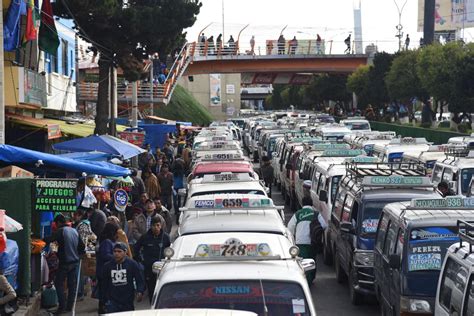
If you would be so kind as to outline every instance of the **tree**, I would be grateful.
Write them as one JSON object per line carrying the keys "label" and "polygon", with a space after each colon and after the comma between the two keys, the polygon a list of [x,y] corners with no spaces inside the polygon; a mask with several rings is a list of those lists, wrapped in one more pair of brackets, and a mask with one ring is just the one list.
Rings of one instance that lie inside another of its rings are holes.
{"label": "tree", "polygon": [[415,97],[419,99],[424,103],[429,99],[429,95],[422,85],[416,69],[418,53],[420,52],[416,50],[408,50],[402,52],[396,56],[385,79],[386,84],[389,96],[393,101],[401,101],[405,103],[409,103]]}
{"label": "tree", "polygon": [[109,106],[107,100],[109,85],[107,78],[110,68],[117,65],[121,67],[127,80],[134,81],[140,79],[143,73],[143,60],[155,52],[159,52],[161,57],[166,55],[184,43],[185,34],[182,33],[183,29],[193,25],[201,6],[200,0],[61,0],[57,0],[54,7],[55,14],[65,18],[73,19],[80,36],[91,44],[94,51],[100,53],[99,66],[99,83],[95,134],[103,134],[107,133],[108,113]]}
{"label": "tree", "polygon": [[363,110],[371,103],[370,96],[370,89],[371,89],[370,85],[369,76],[370,66],[365,65],[357,68],[355,72],[350,75],[347,80],[347,89],[349,92],[353,92],[357,95],[358,101],[358,109]]}
{"label": "tree", "polygon": [[443,111],[443,106],[447,105],[450,112],[454,113],[456,118],[458,113],[470,113],[472,110],[472,100],[473,96],[472,85],[472,79],[473,60],[472,45],[465,45],[459,42],[451,42],[445,45],[437,44],[428,46],[422,50],[417,59],[417,72],[420,78],[422,84],[431,96],[433,96],[439,105],[440,117]]}
{"label": "tree", "polygon": [[346,85],[347,79],[347,75],[339,74],[320,74],[314,76],[309,86],[307,86],[305,92],[305,96],[310,99],[318,105],[319,108],[323,107],[325,102],[330,101],[335,101],[339,105],[344,108],[351,99],[351,94],[347,92]]}
{"label": "tree", "polygon": [[384,52],[378,53],[374,56],[373,65],[369,70],[370,98],[370,102],[374,105],[378,107],[382,106],[390,101],[387,90],[385,82],[385,78],[390,69],[392,62],[394,58],[394,55]]}

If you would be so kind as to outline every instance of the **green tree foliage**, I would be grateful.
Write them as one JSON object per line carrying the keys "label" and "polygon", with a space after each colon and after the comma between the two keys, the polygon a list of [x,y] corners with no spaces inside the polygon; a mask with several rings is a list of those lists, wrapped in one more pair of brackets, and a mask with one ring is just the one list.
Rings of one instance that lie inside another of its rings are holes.
{"label": "green tree foliage", "polygon": [[358,108],[362,110],[366,108],[371,102],[370,98],[371,92],[371,88],[370,84],[369,77],[370,66],[366,65],[358,67],[356,71],[349,75],[347,82],[347,87],[348,91],[353,92],[357,95],[358,101]]}
{"label": "green tree foliage", "polygon": [[184,43],[184,36],[182,30],[193,25],[201,6],[200,0],[59,0],[55,2],[54,9],[55,14],[75,21],[75,26],[81,36],[92,45],[93,50],[100,53],[99,66],[99,73],[100,79],[98,94],[96,124],[96,133],[104,135],[107,131],[107,123],[108,111],[107,96],[109,88],[108,80],[105,79],[112,65],[116,64],[121,67],[127,80],[134,81],[141,78],[143,71],[143,60],[155,52],[159,52],[162,58]]}
{"label": "green tree foliage", "polygon": [[417,59],[417,72],[422,84],[431,96],[432,96],[443,105],[448,104],[449,111],[453,113],[471,113],[474,108],[474,90],[473,86],[474,82],[474,47],[472,44],[466,45],[460,42],[452,42],[445,45],[437,44],[428,46],[421,51]]}
{"label": "green tree foliage", "polygon": [[386,86],[385,82],[385,78],[390,69],[392,62],[394,58],[394,55],[384,52],[378,53],[374,56],[373,65],[369,70],[370,96],[370,102],[375,106],[379,107],[389,102],[390,100]]}
{"label": "green tree foliage", "polygon": [[335,74],[320,74],[314,76],[309,86],[305,87],[305,94],[306,98],[310,99],[315,104],[317,108],[322,108],[325,102],[330,101],[334,101],[342,107],[346,107],[349,102],[350,102],[352,97],[350,93],[347,92],[346,85],[347,79],[347,75]]}
{"label": "green tree foliage", "polygon": [[385,79],[385,81],[390,98],[395,101],[408,102],[414,97],[415,97],[425,103],[429,99],[429,95],[422,85],[420,79],[416,70],[417,60],[419,54],[419,50],[408,50],[401,53],[396,56]]}

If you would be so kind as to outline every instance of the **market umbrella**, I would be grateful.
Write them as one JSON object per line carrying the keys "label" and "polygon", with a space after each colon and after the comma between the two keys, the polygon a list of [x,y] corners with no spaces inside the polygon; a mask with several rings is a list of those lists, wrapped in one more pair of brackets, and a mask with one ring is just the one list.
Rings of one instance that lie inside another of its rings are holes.
{"label": "market umbrella", "polygon": [[88,137],[75,139],[53,145],[53,149],[74,152],[90,152],[95,151],[117,156],[120,156],[124,159],[129,159],[145,152],[142,148],[112,136],[108,135],[93,135]]}
{"label": "market umbrella", "polygon": [[3,216],[5,216],[4,221],[5,219],[5,232],[8,233],[14,233],[24,229],[23,228],[22,224],[21,224],[12,218],[6,215]]}

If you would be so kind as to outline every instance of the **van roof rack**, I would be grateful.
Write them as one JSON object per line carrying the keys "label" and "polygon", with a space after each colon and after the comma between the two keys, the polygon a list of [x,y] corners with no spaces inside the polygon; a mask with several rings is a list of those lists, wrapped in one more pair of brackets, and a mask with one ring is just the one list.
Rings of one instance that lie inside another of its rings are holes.
{"label": "van roof rack", "polygon": [[457,145],[459,146],[447,146],[444,151],[445,154],[447,158],[459,158],[470,157],[474,157],[474,153],[472,152],[472,148],[471,148],[467,146],[461,146]]}
{"label": "van roof rack", "polygon": [[346,165],[347,173],[350,177],[355,178],[360,180],[366,176],[390,176],[394,175],[405,176],[427,176],[427,170],[422,162],[417,162],[396,163],[378,162],[347,162]]}
{"label": "van roof rack", "polygon": [[458,220],[457,222],[458,232],[460,239],[460,247],[461,249],[463,247],[462,243],[464,242],[463,241],[468,243],[469,245],[469,253],[473,253],[472,247],[474,244],[474,222],[470,221]]}

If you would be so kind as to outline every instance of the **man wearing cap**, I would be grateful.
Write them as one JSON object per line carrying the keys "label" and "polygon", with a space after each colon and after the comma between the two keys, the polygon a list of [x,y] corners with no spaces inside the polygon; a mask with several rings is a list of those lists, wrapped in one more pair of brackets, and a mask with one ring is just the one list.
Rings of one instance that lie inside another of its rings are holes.
{"label": "man wearing cap", "polygon": [[151,227],[136,243],[134,247],[134,252],[135,260],[143,262],[146,282],[150,304],[152,298],[156,282],[156,276],[151,269],[154,262],[159,261],[163,258],[163,250],[170,246],[170,236],[162,229],[164,220],[160,215],[154,215],[151,220]]}
{"label": "man wearing cap", "polygon": [[[60,314],[66,312],[71,311],[76,293],[77,281],[77,273],[80,259],[80,255],[84,254],[84,244],[80,238],[76,229],[67,226],[65,217],[61,213],[55,217],[54,221],[57,226],[57,230],[49,237],[44,239],[48,243],[54,241],[58,243],[58,255],[59,263],[54,282],[56,287],[58,299],[58,309],[56,314]],[[66,302],[64,284],[67,279],[68,294]]]}
{"label": "man wearing cap", "polygon": [[118,242],[113,246],[113,253],[114,259],[106,263],[103,270],[103,278],[106,302],[105,308],[107,313],[134,311],[134,299],[136,295],[138,303],[142,300],[144,289],[144,283],[139,266],[135,261],[127,257],[127,247],[124,243]]}

